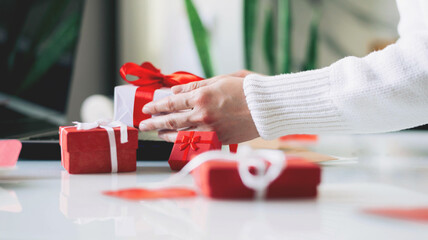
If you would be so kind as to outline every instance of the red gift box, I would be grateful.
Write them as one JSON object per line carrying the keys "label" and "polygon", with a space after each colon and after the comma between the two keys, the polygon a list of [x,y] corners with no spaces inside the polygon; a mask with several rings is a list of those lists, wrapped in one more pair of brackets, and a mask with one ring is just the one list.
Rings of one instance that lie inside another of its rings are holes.
{"label": "red gift box", "polygon": [[[203,80],[203,78],[187,72],[180,71],[167,75],[163,74],[160,70],[156,68],[149,62],[145,62],[140,65],[131,62],[123,64],[120,70],[120,76],[127,82],[138,87],[135,93],[135,98],[133,106],[133,126],[137,128],[139,127],[140,122],[151,117],[151,115],[145,114],[142,111],[144,105],[154,100],[153,99],[155,90],[165,87],[171,87],[177,85]],[[127,79],[128,74],[139,78],[133,81]]]}
{"label": "red gift box", "polygon": [[[201,191],[204,195],[212,198],[225,199],[242,199],[255,198],[255,191],[245,186],[240,176],[238,169],[238,162],[232,161],[212,160],[204,163],[192,171],[196,184],[200,187]],[[278,177],[267,187],[265,198],[312,198],[317,196],[317,186],[320,184],[321,170],[319,166],[301,158],[291,157],[287,157],[286,165]]]}
{"label": "red gift box", "polygon": [[[64,126],[60,128],[61,161],[64,168],[71,174],[94,173],[107,173],[112,172],[112,160],[110,150],[111,148],[108,135],[107,130],[99,127],[88,130],[77,130],[76,127]],[[136,171],[136,150],[138,146],[138,130],[127,126],[128,138],[128,142],[121,144],[120,127],[114,128],[114,134],[116,141],[117,163],[117,172],[129,172]]]}
{"label": "red gift box", "polygon": [[206,132],[184,131],[179,131],[168,161],[171,169],[177,171],[182,169],[190,160],[194,156],[207,151],[212,150],[216,150],[221,149],[222,144],[219,140],[215,132]]}

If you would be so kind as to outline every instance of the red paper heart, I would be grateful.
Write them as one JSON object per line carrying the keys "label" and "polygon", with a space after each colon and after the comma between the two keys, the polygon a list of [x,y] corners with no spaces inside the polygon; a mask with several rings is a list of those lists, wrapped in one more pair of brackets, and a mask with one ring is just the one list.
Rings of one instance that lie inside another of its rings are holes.
{"label": "red paper heart", "polygon": [[399,219],[415,221],[428,223],[428,207],[424,207],[422,208],[380,208],[368,209],[362,210],[366,213],[386,217],[395,218]]}
{"label": "red paper heart", "polygon": [[2,167],[7,168],[11,168],[15,166],[19,156],[22,146],[21,142],[17,140],[3,140],[1,141],[0,142],[0,168]]}
{"label": "red paper heart", "polygon": [[280,141],[305,141],[316,142],[318,140],[318,136],[317,135],[301,134],[291,134],[293,135],[288,135],[280,137]]}
{"label": "red paper heart", "polygon": [[166,198],[174,198],[195,197],[196,193],[194,190],[185,188],[174,188],[154,189],[132,188],[128,189],[124,189],[116,191],[107,191],[102,193],[106,195],[127,199],[130,200],[157,199]]}

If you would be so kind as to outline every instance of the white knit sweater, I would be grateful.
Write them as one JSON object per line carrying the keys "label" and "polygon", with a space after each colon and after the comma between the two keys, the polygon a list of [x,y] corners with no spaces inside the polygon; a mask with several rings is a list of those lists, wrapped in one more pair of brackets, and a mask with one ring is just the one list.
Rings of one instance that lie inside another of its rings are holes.
{"label": "white knit sweater", "polygon": [[374,133],[400,130],[428,123],[428,0],[397,0],[401,20],[398,29],[401,38],[394,44],[381,51],[374,52],[363,58],[347,57],[325,68],[317,70],[267,77],[254,74],[247,76],[244,81],[244,90],[249,109],[261,138],[271,139],[288,134],[349,133]]}

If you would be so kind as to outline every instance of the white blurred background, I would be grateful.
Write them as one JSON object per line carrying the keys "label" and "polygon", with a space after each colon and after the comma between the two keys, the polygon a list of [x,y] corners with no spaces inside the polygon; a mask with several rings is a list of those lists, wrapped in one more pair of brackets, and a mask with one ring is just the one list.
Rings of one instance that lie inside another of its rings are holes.
{"label": "white blurred background", "polygon": [[[150,61],[167,73],[180,70],[190,71],[196,74],[203,75],[194,44],[183,0],[127,0],[118,2],[118,31],[117,38],[118,48],[118,69],[122,63],[130,61],[138,63],[145,61]],[[398,36],[396,28],[399,18],[396,5],[394,0],[323,0],[320,30],[318,67],[326,66],[347,55],[362,56],[366,55],[377,42],[386,42],[395,41]],[[215,74],[224,74],[233,72],[244,68],[243,52],[242,5],[242,0],[193,0],[210,35],[211,41],[211,52]],[[293,57],[296,65],[303,61],[308,38],[311,10],[310,1],[302,0],[293,0],[292,5],[293,32],[292,45]],[[261,53],[256,53],[256,69],[260,72],[265,72]],[[368,15],[373,22],[367,22]],[[297,71],[299,66],[294,66],[293,70]]]}
{"label": "white blurred background", "polygon": [[[194,43],[185,6],[185,0],[125,0],[117,1],[91,0],[86,1],[77,59],[68,110],[68,119],[79,120],[81,116],[80,112],[83,101],[94,94],[101,94],[111,97],[114,85],[125,83],[119,77],[119,67],[126,62],[141,63],[148,60],[167,74],[182,70],[204,76]],[[312,7],[314,2],[321,3],[321,17],[319,29],[317,68],[324,67],[348,55],[364,56],[374,48],[381,48],[397,39],[397,26],[399,19],[395,0],[291,0],[292,8],[292,38],[291,42],[293,63],[291,71],[295,72],[301,69],[308,46],[309,28],[312,16]],[[234,72],[244,68],[243,17],[243,0],[193,0],[202,20],[210,35],[212,64],[216,75]],[[254,53],[254,71],[267,74],[268,70],[263,50],[260,46]],[[260,12],[264,12],[272,1],[268,0],[261,0]],[[263,32],[259,32],[253,45],[262,46]]]}

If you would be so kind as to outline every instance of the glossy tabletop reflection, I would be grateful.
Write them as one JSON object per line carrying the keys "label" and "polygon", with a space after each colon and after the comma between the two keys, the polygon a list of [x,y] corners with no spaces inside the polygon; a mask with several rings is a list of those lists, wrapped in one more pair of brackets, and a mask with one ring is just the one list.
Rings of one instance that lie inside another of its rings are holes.
{"label": "glossy tabletop reflection", "polygon": [[[309,148],[318,152],[344,157],[357,157],[356,163],[342,163],[323,165],[322,170],[322,183],[319,188],[319,196],[313,200],[237,201],[211,200],[202,196],[190,199],[171,199],[144,201],[128,201],[102,195],[102,191],[133,187],[164,180],[172,174],[166,162],[139,162],[137,173],[113,174],[70,175],[61,166],[59,161],[19,161],[16,170],[0,173],[0,239],[258,239],[428,239],[428,224],[369,215],[363,212],[364,208],[381,207],[428,207],[428,133],[414,132],[403,132],[391,134],[351,136],[320,136],[319,141]],[[193,179],[189,176],[180,185],[193,186]]]}

